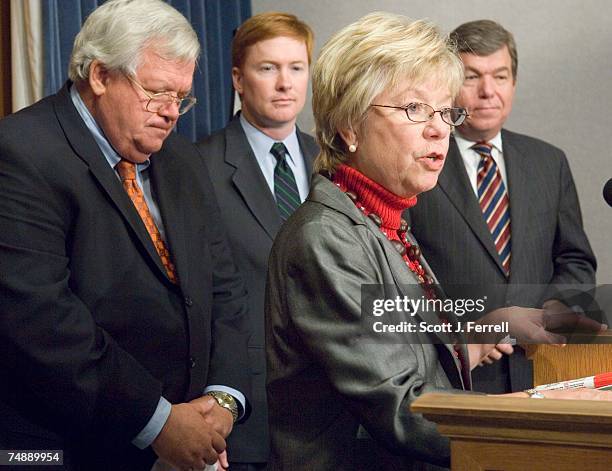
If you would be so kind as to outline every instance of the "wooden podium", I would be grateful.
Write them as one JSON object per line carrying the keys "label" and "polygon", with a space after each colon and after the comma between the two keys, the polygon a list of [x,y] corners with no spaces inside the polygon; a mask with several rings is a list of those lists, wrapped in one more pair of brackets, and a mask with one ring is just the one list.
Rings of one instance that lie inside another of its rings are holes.
{"label": "wooden podium", "polygon": [[[550,471],[573,471],[577,470],[600,471],[612,471],[612,402],[516,398],[474,395],[425,394],[413,403],[412,410],[437,423],[440,433],[451,440],[451,466],[453,471]],[[538,385],[589,376],[599,373],[612,372],[612,330],[600,334],[595,342],[588,344],[570,344],[564,347],[545,345],[531,345],[526,347],[527,355],[534,361],[534,384]],[[585,337],[584,342],[593,340]]]}
{"label": "wooden podium", "polygon": [[525,349],[528,357],[533,360],[534,373],[534,385],[538,385],[595,375],[599,373],[612,372],[612,331],[608,330],[599,334],[595,340],[591,337],[583,337],[575,336],[573,341],[578,342],[582,341],[591,343],[575,343],[560,347],[549,345],[526,345]]}
{"label": "wooden podium", "polygon": [[456,471],[574,471],[578,470],[605,471],[612,469],[612,402],[516,398],[472,395],[425,394],[413,403],[412,410],[437,423],[440,433],[451,439],[451,470]]}

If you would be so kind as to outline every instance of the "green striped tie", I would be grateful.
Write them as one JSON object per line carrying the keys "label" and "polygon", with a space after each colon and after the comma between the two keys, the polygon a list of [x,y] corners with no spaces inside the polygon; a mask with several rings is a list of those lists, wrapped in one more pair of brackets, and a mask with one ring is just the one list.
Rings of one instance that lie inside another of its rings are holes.
{"label": "green striped tie", "polygon": [[294,175],[289,166],[286,159],[288,153],[285,145],[281,142],[275,142],[270,151],[277,161],[274,173],[274,192],[277,205],[281,219],[284,221],[294,212],[301,203],[296,181]]}

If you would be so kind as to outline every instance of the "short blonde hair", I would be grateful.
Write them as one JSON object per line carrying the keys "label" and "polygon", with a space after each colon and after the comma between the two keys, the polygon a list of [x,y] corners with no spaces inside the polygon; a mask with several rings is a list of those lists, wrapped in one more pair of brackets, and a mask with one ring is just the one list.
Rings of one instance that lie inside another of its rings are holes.
{"label": "short blonde hair", "polygon": [[316,127],[316,137],[321,150],[314,165],[316,171],[324,170],[332,173],[339,164],[347,160],[346,145],[338,133],[340,129],[359,129],[366,117],[370,104],[382,91],[395,88],[406,80],[418,87],[433,77],[439,81],[441,87],[447,87],[452,98],[456,96],[463,81],[463,66],[448,38],[443,36],[435,25],[427,21],[414,21],[404,16],[383,12],[375,12],[365,16],[341,30],[324,45],[313,69],[313,111]]}

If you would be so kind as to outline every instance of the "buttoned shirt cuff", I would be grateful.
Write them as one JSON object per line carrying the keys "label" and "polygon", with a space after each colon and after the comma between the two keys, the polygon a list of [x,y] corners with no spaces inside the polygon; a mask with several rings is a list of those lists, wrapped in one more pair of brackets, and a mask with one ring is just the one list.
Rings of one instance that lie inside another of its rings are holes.
{"label": "buttoned shirt cuff", "polygon": [[152,416],[146,425],[136,437],[132,440],[132,444],[140,449],[144,449],[151,445],[160,433],[170,414],[171,410],[171,404],[162,396],[159,401],[156,409]]}
{"label": "buttoned shirt cuff", "polygon": [[244,416],[246,408],[246,399],[244,395],[239,391],[230,387],[219,385],[211,385],[205,388],[204,393],[205,394],[211,391],[215,391],[224,392],[231,395],[237,402],[239,407],[238,416],[237,420],[239,420]]}

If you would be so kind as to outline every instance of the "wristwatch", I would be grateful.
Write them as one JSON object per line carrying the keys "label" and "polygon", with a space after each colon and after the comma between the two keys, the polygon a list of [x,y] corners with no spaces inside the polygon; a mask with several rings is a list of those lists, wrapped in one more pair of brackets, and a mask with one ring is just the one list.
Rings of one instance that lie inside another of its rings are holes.
{"label": "wristwatch", "polygon": [[523,391],[528,394],[529,398],[543,399],[545,397],[541,392],[534,388],[530,388]]}
{"label": "wristwatch", "polygon": [[206,393],[215,399],[218,405],[226,409],[231,412],[233,419],[234,424],[238,418],[238,406],[236,401],[233,396],[225,392],[219,391],[210,391]]}

